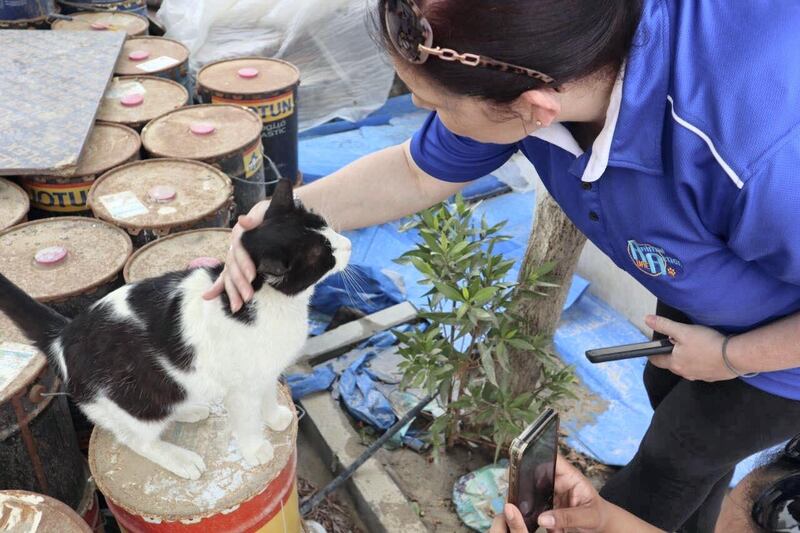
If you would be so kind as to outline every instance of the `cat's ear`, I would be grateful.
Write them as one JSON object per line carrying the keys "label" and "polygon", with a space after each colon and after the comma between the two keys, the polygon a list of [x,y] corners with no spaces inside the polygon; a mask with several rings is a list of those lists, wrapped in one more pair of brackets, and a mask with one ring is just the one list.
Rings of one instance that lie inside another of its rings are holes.
{"label": "cat's ear", "polygon": [[294,209],[295,205],[294,201],[293,186],[291,180],[285,179],[280,179],[271,198],[269,206],[265,216],[266,217],[279,213],[285,213]]}
{"label": "cat's ear", "polygon": [[260,260],[258,270],[266,275],[278,278],[283,277],[288,271],[288,265],[279,259],[272,257],[265,257]]}

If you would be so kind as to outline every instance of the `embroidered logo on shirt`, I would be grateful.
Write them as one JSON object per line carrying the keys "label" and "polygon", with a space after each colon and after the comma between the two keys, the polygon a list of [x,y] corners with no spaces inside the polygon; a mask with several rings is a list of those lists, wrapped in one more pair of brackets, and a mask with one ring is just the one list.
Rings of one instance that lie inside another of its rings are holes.
{"label": "embroidered logo on shirt", "polygon": [[669,255],[663,248],[645,243],[640,243],[634,240],[629,240],[627,248],[630,257],[636,267],[644,273],[653,277],[666,276],[670,278],[678,278],[683,272],[683,265],[681,261]]}

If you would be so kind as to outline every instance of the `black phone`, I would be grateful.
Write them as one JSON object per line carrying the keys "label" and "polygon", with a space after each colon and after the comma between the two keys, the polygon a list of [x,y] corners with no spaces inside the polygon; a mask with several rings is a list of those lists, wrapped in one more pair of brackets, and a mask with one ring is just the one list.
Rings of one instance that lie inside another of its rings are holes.
{"label": "black phone", "polygon": [[586,356],[591,363],[602,363],[612,361],[657,355],[665,355],[671,353],[674,346],[672,342],[667,339],[663,339],[655,341],[616,346],[585,351]]}
{"label": "black phone", "polygon": [[557,453],[559,422],[559,416],[554,410],[549,408],[511,443],[510,452],[508,501],[518,507],[529,531],[535,531],[538,527],[538,518],[541,513],[553,509],[555,472]]}

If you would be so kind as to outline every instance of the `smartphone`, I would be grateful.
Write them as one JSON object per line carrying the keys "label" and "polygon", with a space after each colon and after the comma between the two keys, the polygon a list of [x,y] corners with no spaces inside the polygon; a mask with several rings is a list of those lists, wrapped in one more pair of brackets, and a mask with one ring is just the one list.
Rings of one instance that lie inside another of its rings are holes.
{"label": "smartphone", "polygon": [[674,345],[667,339],[649,342],[630,344],[590,350],[585,352],[586,356],[591,363],[600,363],[619,360],[656,355],[663,355],[672,353]]}
{"label": "smartphone", "polygon": [[558,413],[549,408],[511,443],[510,452],[508,501],[518,507],[529,531],[535,531],[538,527],[538,515],[553,508],[555,471],[559,424]]}

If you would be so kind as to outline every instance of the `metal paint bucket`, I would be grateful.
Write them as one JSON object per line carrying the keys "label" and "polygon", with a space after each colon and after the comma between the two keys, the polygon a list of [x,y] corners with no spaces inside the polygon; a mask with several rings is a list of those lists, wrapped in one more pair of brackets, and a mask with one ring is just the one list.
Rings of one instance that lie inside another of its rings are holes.
{"label": "metal paint bucket", "polygon": [[233,181],[237,214],[245,214],[257,203],[265,198],[265,172],[263,164],[261,137],[261,120],[252,110],[236,105],[198,105],[183,108],[163,115],[146,125],[142,131],[143,146],[150,157],[170,157],[197,160],[213,165],[227,174]]}
{"label": "metal paint bucket", "polygon": [[147,35],[149,24],[148,18],[129,12],[84,12],[71,15],[72,20],[61,19],[53,21],[51,26],[53,30],[60,31],[125,31],[129,37]]}
{"label": "metal paint bucket", "polygon": [[[298,125],[297,102],[300,77],[298,69],[290,63],[284,61],[259,57],[242,58],[218,61],[207,65],[197,73],[197,92],[201,101],[207,103],[222,103],[243,105],[252,109],[260,116],[263,123],[262,138],[265,158],[269,158],[274,163],[282,177],[295,180],[298,175]],[[270,184],[265,192],[267,196],[271,195],[276,182]]]}
{"label": "metal paint bucket", "polygon": [[205,266],[213,266],[224,263],[230,243],[231,235],[231,229],[213,228],[208,228],[177,233],[158,240],[143,247],[134,253],[123,268],[123,276],[127,284],[158,276],[170,272]]}
{"label": "metal paint bucket", "polygon": [[104,521],[100,511],[100,506],[95,483],[92,478],[88,467],[88,463],[84,463],[85,471],[85,487],[81,501],[76,511],[87,524],[94,533],[105,533]]}
{"label": "metal paint bucket", "polygon": [[57,533],[91,533],[91,529],[87,525],[74,511],[58,500],[42,494],[19,490],[1,490],[0,495],[0,527],[4,531],[14,532]]}
{"label": "metal paint bucket", "polygon": [[139,77],[119,77],[113,79],[103,98],[96,118],[102,121],[120,124],[139,131],[147,122],[167,112],[183,107],[188,103],[189,95],[185,87],[171,80],[148,76]]}
{"label": "metal paint bucket", "polygon": [[43,18],[14,20],[0,20],[0,30],[29,30],[46,29],[50,28],[50,21],[49,17],[41,17]]}
{"label": "metal paint bucket", "polygon": [[121,285],[121,272],[132,251],[131,240],[125,232],[110,224],[96,219],[81,217],[62,217],[34,221],[15,226],[0,233],[0,272],[38,301],[49,305],[66,316],[73,317],[110,292]]}
{"label": "metal paint bucket", "polygon": [[45,18],[55,11],[54,0],[0,0],[0,21],[21,21]]}
{"label": "metal paint bucket", "polygon": [[87,141],[74,174],[70,176],[27,176],[20,178],[24,189],[28,192],[31,203],[30,218],[38,218],[65,215],[81,215],[90,216],[91,212],[86,203],[88,191],[97,177],[108,170],[129,161],[139,159],[141,144],[138,134],[134,130],[120,125],[97,123]]}
{"label": "metal paint bucket", "polygon": [[186,87],[190,95],[193,93],[192,81],[188,70],[189,58],[189,50],[180,42],[161,37],[150,36],[130,38],[125,42],[115,67],[115,76],[131,76],[150,75],[173,80]]}
{"label": "metal paint bucket", "polygon": [[213,227],[225,227],[229,225],[233,191],[231,181],[225,173],[209,165],[196,161],[177,159],[156,159],[130,163],[109,171],[98,179],[89,193],[89,204],[96,217],[125,229],[132,237],[134,244],[138,247],[170,234],[190,229]]}
{"label": "metal paint bucket", "polygon": [[[296,484],[296,449],[297,417],[283,433],[264,430],[275,450],[275,456],[270,463],[254,468],[245,467],[229,430],[227,416],[221,408],[214,408],[208,420],[194,424],[175,424],[166,430],[163,436],[166,440],[199,453],[208,468],[199,480],[194,481],[178,478],[131,451],[107,432],[97,429],[92,436],[89,458],[92,475],[122,530],[129,533],[215,532],[300,533],[303,529],[299,514]],[[283,405],[293,408],[288,391],[282,388],[279,398]]]}
{"label": "metal paint bucket", "polygon": [[0,178],[0,231],[20,223],[26,220],[29,208],[29,201],[27,193],[20,187],[16,184],[5,179]]}
{"label": "metal paint bucket", "polygon": [[90,0],[86,1],[72,0],[57,0],[61,7],[62,13],[68,14],[85,11],[116,11],[131,12],[144,17],[148,17],[146,0],[110,0],[100,1]]}
{"label": "metal paint bucket", "polygon": [[63,392],[62,382],[49,366],[45,357],[6,316],[0,313],[0,465],[0,487],[40,492],[61,500],[74,509],[79,507],[87,478],[84,463],[70,418],[66,396],[51,394]]}

